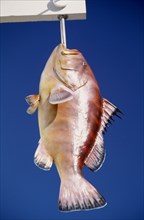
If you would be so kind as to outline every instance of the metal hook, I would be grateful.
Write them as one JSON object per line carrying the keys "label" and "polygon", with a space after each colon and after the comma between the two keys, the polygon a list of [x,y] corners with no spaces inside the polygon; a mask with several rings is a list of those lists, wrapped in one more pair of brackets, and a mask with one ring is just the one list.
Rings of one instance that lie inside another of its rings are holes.
{"label": "metal hook", "polygon": [[59,15],[58,18],[60,21],[60,28],[61,38],[61,42],[65,47],[66,48],[67,47],[66,42],[66,36],[65,23],[65,18],[66,20],[68,16],[66,15]]}

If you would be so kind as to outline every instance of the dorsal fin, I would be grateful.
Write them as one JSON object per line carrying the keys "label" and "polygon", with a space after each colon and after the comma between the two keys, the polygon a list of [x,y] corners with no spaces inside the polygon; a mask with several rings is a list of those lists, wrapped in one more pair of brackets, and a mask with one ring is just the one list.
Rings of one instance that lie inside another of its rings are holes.
{"label": "dorsal fin", "polygon": [[114,115],[120,118],[122,118],[118,115],[123,113],[114,105],[106,99],[103,99],[103,112],[101,122],[101,126],[99,130],[99,133],[100,131],[103,135],[109,123],[112,124],[112,121],[114,121],[113,117]]}
{"label": "dorsal fin", "polygon": [[103,135],[105,131],[107,126],[108,126],[108,123],[111,123],[112,117],[114,115],[121,117],[116,113],[121,113],[116,106],[115,106],[107,100],[105,99],[103,99],[103,111],[101,121],[101,125],[99,131],[98,131],[96,139],[94,145],[91,150],[85,161],[85,165],[89,168],[94,171],[97,171],[102,165],[104,161],[105,157],[105,149],[104,144]]}

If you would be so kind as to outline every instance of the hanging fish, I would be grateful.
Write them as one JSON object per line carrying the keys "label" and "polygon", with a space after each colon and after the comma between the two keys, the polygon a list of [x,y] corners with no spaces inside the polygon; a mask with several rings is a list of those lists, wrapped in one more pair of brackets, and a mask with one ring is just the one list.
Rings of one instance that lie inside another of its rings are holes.
{"label": "hanging fish", "polygon": [[30,114],[34,113],[38,107],[38,118],[40,134],[40,139],[38,147],[34,156],[34,161],[36,165],[44,170],[50,170],[53,162],[55,163],[61,180],[59,199],[59,209],[63,211],[68,211],[98,208],[105,206],[106,202],[104,198],[82,175],[82,168],[85,165],[93,171],[97,171],[101,166],[105,157],[105,152],[103,136],[105,129],[112,118],[112,116],[120,112],[114,105],[107,100],[101,97],[100,91],[96,80],[93,73],[82,54],[77,50],[73,49],[73,50],[66,49],[61,43],[53,51],[42,73],[40,82],[39,95],[31,95],[26,97],[26,100],[30,106],[27,111]]}

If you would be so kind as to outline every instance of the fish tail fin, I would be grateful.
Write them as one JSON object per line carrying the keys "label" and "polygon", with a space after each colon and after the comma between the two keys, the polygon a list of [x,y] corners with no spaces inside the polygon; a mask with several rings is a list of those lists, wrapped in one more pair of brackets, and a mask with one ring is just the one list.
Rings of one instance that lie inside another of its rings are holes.
{"label": "fish tail fin", "polygon": [[106,205],[106,201],[90,183],[80,175],[76,174],[78,175],[71,176],[73,177],[69,179],[62,179],[60,188],[59,201],[59,209],[62,211],[67,211],[86,210],[98,208],[101,208],[105,206]]}

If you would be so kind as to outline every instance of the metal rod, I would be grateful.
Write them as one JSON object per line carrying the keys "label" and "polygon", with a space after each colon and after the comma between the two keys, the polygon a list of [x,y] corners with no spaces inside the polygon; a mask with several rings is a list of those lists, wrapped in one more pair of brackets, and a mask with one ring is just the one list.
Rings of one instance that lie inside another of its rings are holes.
{"label": "metal rod", "polygon": [[60,27],[61,39],[61,43],[66,47],[67,47],[66,40],[66,36],[65,23],[65,19],[68,17],[64,15],[60,15],[62,16],[59,16],[60,23]]}
{"label": "metal rod", "polygon": [[60,21],[60,26],[61,38],[61,42],[66,48],[66,37],[65,24],[65,19],[63,18],[62,17]]}

